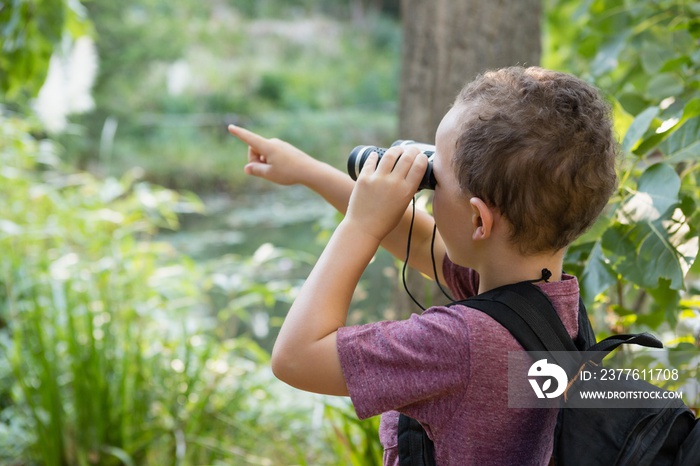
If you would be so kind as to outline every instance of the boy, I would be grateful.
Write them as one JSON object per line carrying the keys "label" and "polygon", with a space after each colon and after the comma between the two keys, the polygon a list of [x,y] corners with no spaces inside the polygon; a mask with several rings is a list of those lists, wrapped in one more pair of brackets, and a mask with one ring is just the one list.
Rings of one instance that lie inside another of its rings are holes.
{"label": "boy", "polygon": [[[344,327],[351,298],[360,276],[380,244],[399,258],[405,253],[410,212],[407,207],[427,167],[428,159],[415,148],[392,147],[377,164],[376,153],[367,160],[356,183],[344,174],[317,161],[285,142],[266,139],[235,126],[229,131],[249,145],[247,173],[281,184],[302,183],[320,194],[345,215],[291,307],[273,351],[272,363],[275,376],[297,388],[320,393],[350,396],[359,417],[364,418],[383,413],[380,431],[385,464],[398,465],[397,436],[398,411],[420,421],[434,443],[437,465],[548,465],[552,450],[557,410],[507,409],[507,352],[523,350],[510,333],[485,314],[461,305],[433,307],[406,320]],[[616,151],[608,106],[593,87],[569,75],[536,68],[513,67],[485,73],[463,89],[437,129],[433,171],[437,182],[433,202],[434,219],[424,212],[416,215],[409,264],[427,275],[448,284],[457,300],[510,283],[533,281],[548,296],[570,335],[576,337],[579,293],[577,279],[561,272],[565,248],[594,222],[617,185],[614,168]],[[438,277],[434,276],[430,248],[434,222],[437,228],[434,250]]]}

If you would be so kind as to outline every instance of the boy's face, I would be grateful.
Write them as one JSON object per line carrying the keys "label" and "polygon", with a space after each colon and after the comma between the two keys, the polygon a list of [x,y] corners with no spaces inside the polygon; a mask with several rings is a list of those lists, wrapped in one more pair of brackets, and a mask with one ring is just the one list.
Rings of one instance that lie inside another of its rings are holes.
{"label": "boy's face", "polygon": [[445,244],[448,255],[454,263],[464,266],[469,266],[468,261],[471,256],[471,238],[473,228],[471,218],[473,212],[469,203],[469,198],[461,190],[452,162],[457,140],[465,113],[470,111],[469,107],[463,104],[454,107],[444,116],[436,132],[436,152],[433,163],[433,169],[437,183],[433,200],[433,213],[437,227]]}

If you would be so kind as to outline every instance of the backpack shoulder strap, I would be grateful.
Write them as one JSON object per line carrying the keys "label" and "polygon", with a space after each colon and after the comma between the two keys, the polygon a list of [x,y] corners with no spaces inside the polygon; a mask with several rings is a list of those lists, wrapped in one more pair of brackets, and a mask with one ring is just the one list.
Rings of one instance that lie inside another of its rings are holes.
{"label": "backpack shoulder strap", "polygon": [[586,352],[588,354],[587,359],[597,364],[600,363],[607,354],[623,344],[634,344],[654,348],[663,348],[663,343],[654,336],[647,332],[636,334],[619,334],[611,336],[602,340],[589,348]]}
{"label": "backpack shoulder strap", "polygon": [[596,344],[597,340],[586,310],[582,297],[579,297],[578,324],[578,335],[574,341],[577,348],[581,351],[585,350]]}

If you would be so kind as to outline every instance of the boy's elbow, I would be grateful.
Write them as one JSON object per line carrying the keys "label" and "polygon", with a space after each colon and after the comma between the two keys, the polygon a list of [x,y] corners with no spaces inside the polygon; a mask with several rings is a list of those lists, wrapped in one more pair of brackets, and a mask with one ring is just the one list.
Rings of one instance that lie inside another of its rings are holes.
{"label": "boy's elbow", "polygon": [[294,344],[287,342],[282,343],[278,340],[275,344],[271,357],[271,368],[274,376],[283,382],[295,388],[306,391],[324,394],[344,396],[348,396],[348,391],[337,357],[331,358],[316,345],[307,346]]}
{"label": "boy's elbow", "polygon": [[294,358],[290,357],[291,353],[290,351],[286,351],[278,345],[276,344],[273,349],[271,357],[271,368],[275,377],[284,382],[291,385],[294,378],[295,368],[294,370],[295,365]]}
{"label": "boy's elbow", "polygon": [[275,377],[283,381],[284,381],[285,368],[285,364],[281,357],[277,353],[273,351],[271,359],[271,368],[273,373]]}
{"label": "boy's elbow", "polygon": [[314,379],[313,368],[313,364],[309,364],[308,353],[304,353],[303,349],[276,344],[273,350],[271,358],[271,368],[274,376],[281,381],[293,387],[303,390],[314,391],[311,387],[310,382]]}

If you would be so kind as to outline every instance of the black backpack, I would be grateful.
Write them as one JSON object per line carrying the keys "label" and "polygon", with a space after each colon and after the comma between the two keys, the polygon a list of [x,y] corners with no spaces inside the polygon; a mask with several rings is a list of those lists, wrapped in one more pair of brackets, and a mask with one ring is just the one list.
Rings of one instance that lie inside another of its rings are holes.
{"label": "black backpack", "polygon": [[[663,406],[624,408],[595,407],[577,408],[571,396],[571,401],[561,403],[554,435],[553,462],[555,466],[700,466],[700,424],[691,410],[679,399],[663,400]],[[599,364],[603,356],[623,344],[633,344],[661,348],[661,342],[648,333],[612,336],[597,343],[582,301],[579,301],[579,334],[575,340],[571,339],[548,298],[538,287],[528,281],[504,286],[453,304],[462,304],[482,311],[504,326],[527,351],[550,355],[565,370],[570,381],[578,375],[578,370],[586,363]],[[400,466],[427,466],[435,464],[433,444],[419,422],[401,413],[398,430],[398,452]],[[649,391],[666,391],[642,380],[617,381],[620,390],[642,389]],[[578,389],[576,383],[568,389],[573,395]]]}

